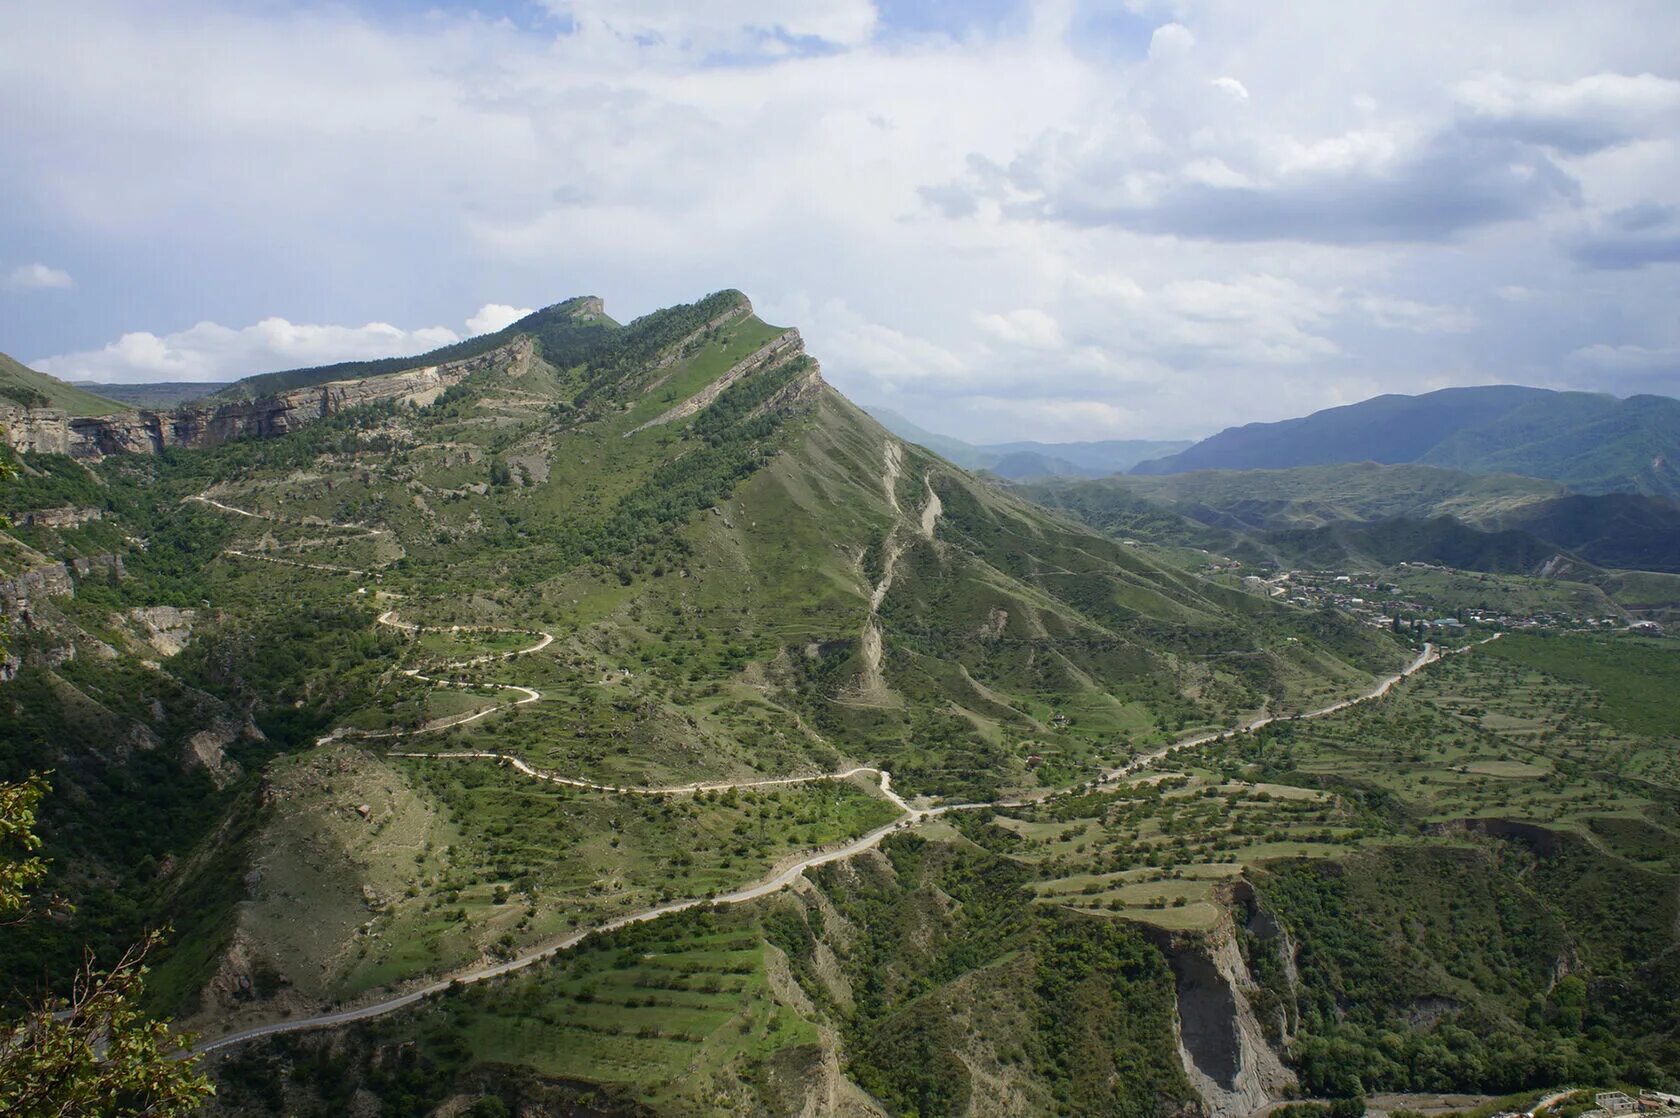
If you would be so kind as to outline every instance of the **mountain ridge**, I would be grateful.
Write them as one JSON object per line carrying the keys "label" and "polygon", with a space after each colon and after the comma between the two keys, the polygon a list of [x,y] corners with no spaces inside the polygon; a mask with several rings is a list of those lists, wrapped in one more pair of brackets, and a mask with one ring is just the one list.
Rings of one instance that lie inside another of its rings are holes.
{"label": "mountain ridge", "polygon": [[1514,473],[1559,481],[1580,492],[1637,492],[1670,497],[1680,495],[1680,400],[1648,395],[1620,399],[1602,394],[1505,385],[1444,389],[1415,396],[1387,395],[1282,421],[1228,428],[1180,453],[1140,464],[1131,472],[1144,475],[1174,474],[1204,469],[1276,469],[1368,461],[1435,465],[1481,473]]}
{"label": "mountain ridge", "polygon": [[1100,477],[1123,472],[1154,455],[1166,454],[1192,445],[1190,440],[1153,440],[1141,439],[1080,441],[1061,443],[1026,441],[995,444],[974,444],[928,431],[895,411],[879,406],[867,406],[863,409],[896,436],[926,448],[969,470],[985,470],[1005,479],[1018,481],[1057,476]]}

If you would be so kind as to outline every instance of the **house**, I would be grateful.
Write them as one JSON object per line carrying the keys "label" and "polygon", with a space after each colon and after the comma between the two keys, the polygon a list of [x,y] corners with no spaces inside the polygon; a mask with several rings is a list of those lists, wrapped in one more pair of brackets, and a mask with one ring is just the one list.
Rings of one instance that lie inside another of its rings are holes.
{"label": "house", "polygon": [[1598,1092],[1594,1097],[1594,1102],[1596,1107],[1612,1115],[1619,1115],[1637,1113],[1639,1109],[1639,1102],[1621,1091]]}

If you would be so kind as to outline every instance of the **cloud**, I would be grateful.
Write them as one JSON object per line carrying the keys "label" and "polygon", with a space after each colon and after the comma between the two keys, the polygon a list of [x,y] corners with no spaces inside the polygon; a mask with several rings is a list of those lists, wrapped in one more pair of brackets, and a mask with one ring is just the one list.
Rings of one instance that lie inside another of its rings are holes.
{"label": "cloud", "polygon": [[[0,350],[90,357],[130,329],[132,374],[217,376],[426,346],[353,336],[309,347],[171,335],[172,323],[256,324],[282,306],[290,323],[450,323],[457,332],[488,289],[515,310],[592,292],[621,320],[728,285],[748,290],[768,321],[794,325],[842,392],[905,397],[928,423],[1059,438],[1058,417],[1077,413],[1114,436],[1189,433],[1303,412],[1368,393],[1500,380],[1603,385],[1611,375],[1568,355],[1611,338],[1665,347],[1680,293],[1671,208],[1680,203],[1680,127],[1671,116],[1680,37],[1667,0],[1601,4],[1348,6],[1344,0],[1298,0],[1254,21],[1228,0],[970,5],[750,0],[554,0],[550,17],[526,5],[437,4],[422,15],[388,4],[130,4],[22,5],[0,39],[0,143],[0,245],[76,266],[77,298],[0,298]],[[957,34],[934,11],[962,8]],[[978,399],[1056,404],[986,408]]]}
{"label": "cloud", "polygon": [[992,193],[1013,217],[1061,222],[1082,228],[1112,226],[1144,233],[1235,242],[1284,240],[1326,244],[1441,242],[1490,224],[1536,217],[1551,206],[1579,198],[1579,184],[1537,148],[1499,137],[1477,138],[1452,128],[1418,138],[1390,132],[1356,130],[1312,142],[1285,139],[1244,153],[1239,147],[1220,159],[1225,177],[1210,180],[1206,156],[1180,162],[1175,153],[1127,152],[1104,123],[1081,132],[1048,132],[996,177],[1006,184],[1002,191],[970,177],[976,194]]}
{"label": "cloud", "polygon": [[1563,237],[1561,242],[1566,255],[1585,268],[1611,270],[1639,269],[1654,264],[1680,262],[1680,206],[1645,202],[1612,211],[1597,218],[1585,228]]}
{"label": "cloud", "polygon": [[1547,146],[1572,154],[1585,154],[1652,135],[1671,133],[1680,123],[1680,81],[1643,72],[1634,76],[1604,71],[1567,82],[1519,80],[1500,73],[1481,75],[1459,84],[1455,93],[1465,111],[1464,124],[1471,131]]}
{"label": "cloud", "polygon": [[1248,90],[1244,84],[1235,78],[1227,76],[1220,76],[1211,80],[1209,84],[1242,101],[1248,100],[1250,95]]}
{"label": "cloud", "polygon": [[1007,345],[1032,349],[1049,350],[1060,349],[1063,345],[1061,330],[1056,320],[1044,311],[1033,308],[1021,308],[1006,312],[975,315],[975,323],[985,335]]}
{"label": "cloud", "polygon": [[547,0],[545,7],[572,23],[583,35],[599,32],[646,46],[658,46],[707,51],[751,49],[803,40],[851,47],[867,41],[877,25],[877,12],[870,0],[708,0],[702,4],[681,0]]}
{"label": "cloud", "polygon": [[1195,35],[1186,27],[1175,22],[1159,26],[1152,32],[1148,52],[1150,58],[1160,58],[1183,54],[1191,49],[1196,43]]}
{"label": "cloud", "polygon": [[1419,332],[1466,333],[1474,329],[1477,320],[1474,314],[1460,308],[1436,305],[1386,295],[1361,295],[1352,300],[1353,307],[1368,316],[1376,325],[1388,329],[1401,329]]}
{"label": "cloud", "polygon": [[503,304],[486,304],[465,321],[470,337],[499,331],[534,312],[533,308],[517,308]]}
{"label": "cloud", "polygon": [[23,292],[50,289],[69,289],[75,286],[73,278],[68,272],[38,262],[16,266],[7,272],[0,286],[10,292]]}
{"label": "cloud", "polygon": [[1571,364],[1620,373],[1661,373],[1680,372],[1680,347],[1649,347],[1631,344],[1614,345],[1600,343],[1576,349],[1568,356]]}
{"label": "cloud", "polygon": [[272,316],[238,330],[207,321],[163,337],[147,331],[130,332],[99,349],[50,357],[33,362],[33,367],[63,379],[118,383],[158,381],[229,381],[268,371],[387,357],[414,355],[461,340],[455,332],[443,326],[406,330],[379,321],[358,327],[298,324]]}

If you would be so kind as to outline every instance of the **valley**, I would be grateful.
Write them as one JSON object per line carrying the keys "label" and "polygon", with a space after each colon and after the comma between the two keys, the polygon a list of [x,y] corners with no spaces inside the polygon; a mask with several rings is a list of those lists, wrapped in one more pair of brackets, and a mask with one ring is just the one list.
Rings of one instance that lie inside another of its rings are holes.
{"label": "valley", "polygon": [[[32,990],[89,946],[103,953],[159,924],[173,928],[148,977],[148,1008],[186,1027],[218,1090],[210,1114],[461,1113],[484,1104],[553,1114],[1249,1114],[1296,1095],[1322,1100],[1432,1091],[1534,1097],[1563,1083],[1662,1085],[1680,1073],[1680,814],[1675,663],[1662,572],[1597,566],[1531,534],[1491,552],[1459,533],[1323,528],[1448,512],[1486,524],[1559,499],[1558,483],[1397,465],[1408,474],[1250,475],[1015,484],[975,475],[888,431],[826,384],[797,331],[764,323],[738,291],[618,324],[590,297],[555,304],[497,333],[404,361],[286,371],[221,389],[210,411],[317,400],[280,423],[151,444],[67,443],[13,435],[1,582],[8,637],[0,720],[0,780],[50,773],[39,825],[58,891],[76,910],[0,932],[9,987]],[[1477,568],[1433,561],[1468,539]]]}

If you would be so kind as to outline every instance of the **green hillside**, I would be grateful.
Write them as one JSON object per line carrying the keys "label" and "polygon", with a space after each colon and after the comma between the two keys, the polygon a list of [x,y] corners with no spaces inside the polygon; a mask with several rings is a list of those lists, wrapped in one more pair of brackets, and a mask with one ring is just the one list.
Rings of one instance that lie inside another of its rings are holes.
{"label": "green hillside", "polygon": [[1447,516],[1428,520],[1393,519],[1362,523],[1345,522],[1314,528],[1273,530],[1260,537],[1266,547],[1289,558],[1294,565],[1324,569],[1383,568],[1405,562],[1438,564],[1460,570],[1510,574],[1536,574],[1559,553],[1556,546],[1529,533],[1515,530],[1479,531]]}
{"label": "green hillside", "polygon": [[1205,470],[1267,470],[1361,462],[1428,464],[1479,473],[1518,474],[1562,482],[1579,493],[1636,492],[1668,497],[1680,496],[1680,473],[1674,462],[1680,449],[1680,400],[1649,395],[1618,399],[1607,395],[1509,386],[1446,389],[1417,396],[1383,396],[1289,420],[1227,429],[1180,453],[1140,464],[1135,473],[1156,475]]}
{"label": "green hillside", "polygon": [[1344,521],[1366,521],[1398,518],[1421,519],[1449,516],[1474,524],[1485,524],[1562,493],[1563,487],[1553,482],[1507,474],[1477,474],[1431,466],[1364,461],[1334,466],[1311,466],[1274,470],[1225,470],[1157,475],[1126,475],[1088,484],[1119,489],[1167,506],[1185,516],[1211,526],[1239,529],[1309,528]]}
{"label": "green hillside", "polygon": [[0,353],[0,401],[25,407],[58,408],[73,416],[97,416],[110,414],[123,410],[124,405],[27,367],[4,353]]}
{"label": "green hillside", "polygon": [[[64,563],[70,592],[37,592],[6,632],[17,675],[1,683],[0,781],[51,770],[40,823],[55,889],[75,911],[0,930],[5,989],[25,993],[161,923],[175,929],[149,977],[152,1005],[229,1047],[209,1057],[224,1114],[458,1113],[737,1114],[1171,1114],[1284,1092],[1291,1077],[1343,1092],[1371,1048],[1421,1054],[1379,1081],[1420,1089],[1538,1089],[1560,1076],[1672,1080],[1665,1017],[1638,1024],[1624,982],[1587,1001],[1614,1036],[1563,1031],[1536,977],[1560,927],[1593,979],[1625,980],[1634,950],[1667,951],[1655,924],[1624,935],[1557,886],[1535,915],[1460,919],[1459,909],[1576,873],[1590,861],[1534,870],[1506,836],[1449,830],[1447,822],[1494,811],[1591,836],[1657,886],[1676,871],[1663,642],[1609,644],[1573,674],[1529,644],[1430,663],[1416,644],[1331,606],[1304,608],[1246,587],[1195,543],[1222,533],[1113,486],[1103,531],[900,440],[828,386],[795,331],[763,322],[739,292],[725,291],[618,326],[578,300],[539,313],[482,350],[471,374],[425,406],[388,402],[341,411],[281,437],[84,463],[33,454],[5,491],[18,551]],[[1384,927],[1426,931],[1426,978],[1458,1007],[1441,1018],[1406,1017],[1415,989],[1380,989],[1346,1022],[1326,1010],[1340,987],[1417,953],[1357,954],[1347,905],[1307,878],[1339,865],[1401,875]],[[1287,989],[1248,942],[1260,904],[1313,951]],[[351,1005],[381,1010],[356,1026],[242,1039],[239,1029],[299,1025]],[[1424,1058],[1490,1022],[1485,1056],[1441,1072]],[[1406,666],[1419,672],[1381,701],[1345,706]],[[1502,1057],[1527,1043],[1552,1062],[1519,1068]],[[1302,1029],[1267,1033],[1266,997]]]}
{"label": "green hillside", "polygon": [[587,297],[576,297],[536,311],[502,330],[464,340],[420,355],[344,363],[252,375],[220,389],[216,395],[243,399],[287,391],[333,381],[365,377],[464,359],[490,352],[517,337],[534,336],[557,363],[567,367],[599,351],[617,324],[605,315],[588,309],[595,301]]}

